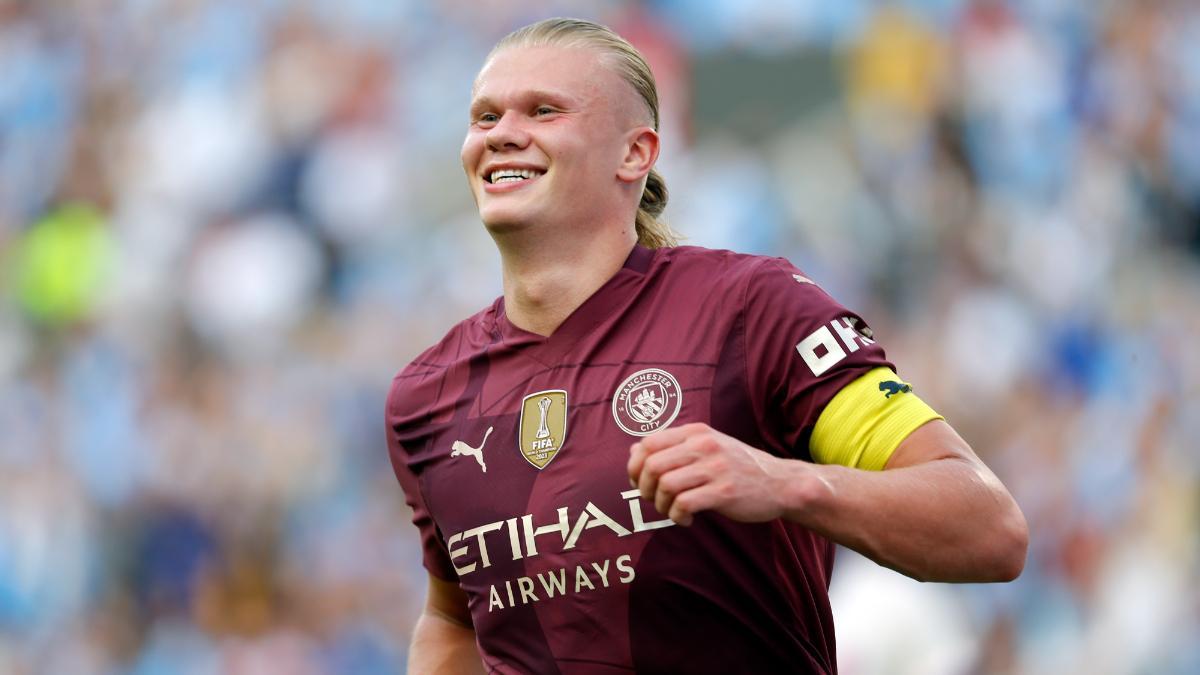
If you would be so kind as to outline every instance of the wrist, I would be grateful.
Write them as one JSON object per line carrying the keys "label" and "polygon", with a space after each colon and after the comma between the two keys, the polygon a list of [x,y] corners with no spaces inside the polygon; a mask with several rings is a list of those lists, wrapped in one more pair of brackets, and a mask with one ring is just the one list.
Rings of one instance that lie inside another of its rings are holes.
{"label": "wrist", "polygon": [[807,525],[813,514],[817,512],[833,498],[834,489],[830,474],[830,467],[792,459],[780,459],[781,466],[780,477],[776,493],[780,499],[781,518],[791,522]]}

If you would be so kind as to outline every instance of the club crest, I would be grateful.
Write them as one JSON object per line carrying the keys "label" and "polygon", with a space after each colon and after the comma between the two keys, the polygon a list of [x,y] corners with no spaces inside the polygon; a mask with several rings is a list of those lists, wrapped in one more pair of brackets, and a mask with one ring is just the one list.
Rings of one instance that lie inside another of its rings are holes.
{"label": "club crest", "polygon": [[563,390],[547,390],[525,396],[522,402],[519,430],[519,448],[523,456],[531,465],[540,470],[556,457],[565,442],[567,427],[567,392]]}
{"label": "club crest", "polygon": [[652,368],[639,371],[631,375],[620,384],[613,397],[612,410],[616,423],[627,433],[636,436],[644,436],[669,426],[675,419],[681,409],[682,393],[677,380],[665,370]]}

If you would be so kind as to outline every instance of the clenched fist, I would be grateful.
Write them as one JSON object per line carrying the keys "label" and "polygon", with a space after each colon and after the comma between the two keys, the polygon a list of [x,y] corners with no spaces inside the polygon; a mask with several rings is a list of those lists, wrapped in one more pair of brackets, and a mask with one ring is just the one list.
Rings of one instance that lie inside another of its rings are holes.
{"label": "clenched fist", "polygon": [[735,520],[747,522],[764,522],[784,516],[788,509],[795,506],[794,498],[806,483],[816,479],[816,469],[803,462],[775,457],[699,422],[657,432],[632,445],[627,468],[632,485],[639,489],[642,497],[654,503],[657,510],[680,525],[690,525],[696,512],[713,510]]}

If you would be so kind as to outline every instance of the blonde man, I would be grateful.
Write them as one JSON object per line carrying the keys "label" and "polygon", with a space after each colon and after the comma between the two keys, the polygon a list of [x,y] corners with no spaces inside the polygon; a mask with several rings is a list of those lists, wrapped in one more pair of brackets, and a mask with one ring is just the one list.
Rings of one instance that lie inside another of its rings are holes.
{"label": "blonde man", "polygon": [[899,378],[862,318],[842,307],[786,261],[678,245],[657,219],[667,201],[666,185],[653,169],[659,150],[657,95],[650,69],[634,48],[602,25],[555,18],[520,29],[498,43],[476,78],[462,160],[481,218],[501,254],[504,296],[454,329],[396,376],[387,404],[389,453],[423,538],[430,590],[410,651],[410,672],[837,672],[828,589],[836,542],[916,579],[949,581],[1000,581],[1015,578],[1023,567],[1027,536],[1024,518],[1006,490],[959,436]]}

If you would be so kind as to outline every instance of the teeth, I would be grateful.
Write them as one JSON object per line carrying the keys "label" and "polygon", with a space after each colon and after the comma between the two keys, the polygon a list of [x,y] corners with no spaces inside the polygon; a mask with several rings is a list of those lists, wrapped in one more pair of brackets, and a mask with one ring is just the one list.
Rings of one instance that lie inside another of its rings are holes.
{"label": "teeth", "polygon": [[497,183],[512,182],[525,179],[529,179],[541,175],[541,172],[528,169],[499,169],[491,173],[490,177],[491,183]]}

